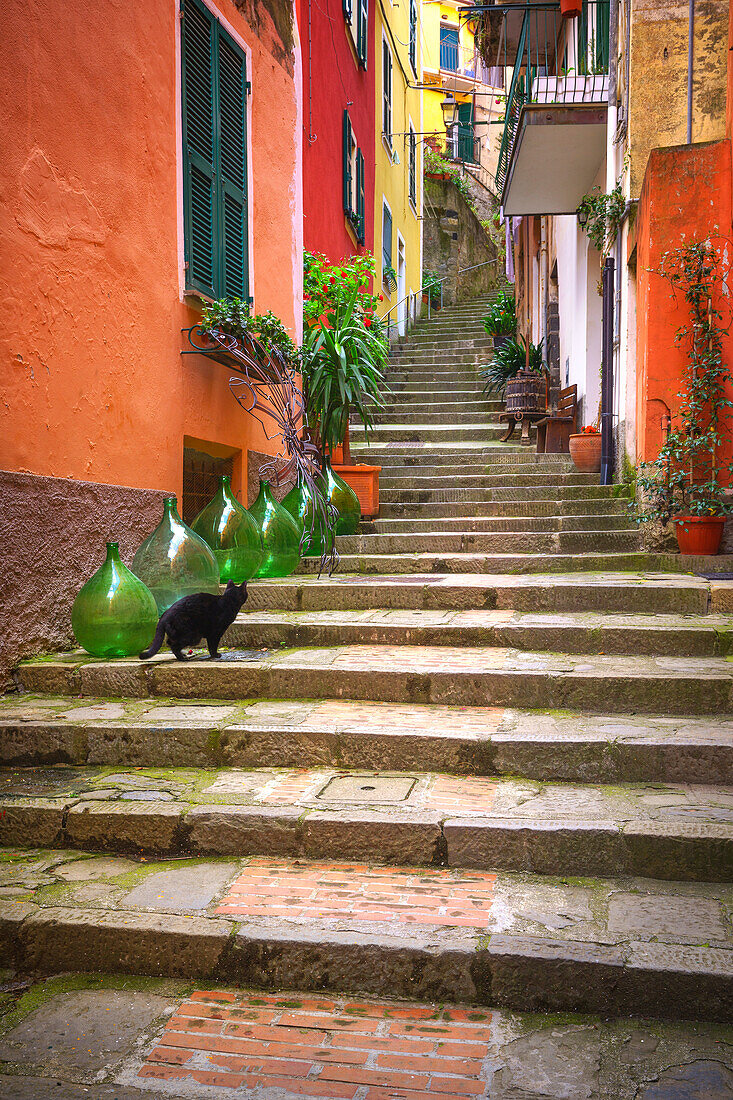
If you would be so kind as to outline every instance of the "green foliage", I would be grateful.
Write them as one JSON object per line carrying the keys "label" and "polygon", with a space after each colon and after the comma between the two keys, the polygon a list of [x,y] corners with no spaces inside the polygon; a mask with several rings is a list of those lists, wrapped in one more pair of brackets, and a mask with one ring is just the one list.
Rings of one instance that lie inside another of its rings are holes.
{"label": "green foliage", "polygon": [[236,337],[241,340],[251,339],[260,342],[268,352],[276,351],[290,365],[294,364],[297,358],[297,348],[281,320],[272,311],[259,315],[252,315],[248,303],[238,298],[227,298],[211,302],[202,302],[202,328],[206,331],[217,330]]}
{"label": "green foliage", "polygon": [[719,448],[730,439],[730,413],[733,403],[727,395],[733,386],[733,375],[722,357],[723,337],[729,333],[730,321],[726,326],[720,307],[727,297],[724,282],[727,270],[725,254],[730,252],[731,243],[726,240],[716,245],[710,239],[684,245],[665,254],[657,273],[670,282],[672,298],[682,296],[687,306],[689,321],[677,330],[675,342],[686,347],[688,356],[682,387],[678,393],[680,403],[666,441],[654,461],[640,465],[637,483],[642,492],[642,502],[637,518],[642,522],[654,520],[666,523],[673,517],[683,515],[726,515],[733,510],[721,480],[729,481],[733,473],[733,463],[719,463],[717,455]]}
{"label": "green foliage", "polygon": [[348,300],[338,303],[334,309],[306,329],[301,354],[304,389],[309,426],[318,433],[321,443],[332,448],[343,443],[351,409],[356,412],[367,431],[373,424],[375,411],[381,407],[381,394],[386,390],[383,369],[390,348],[380,329],[361,313],[359,286],[355,286]]}
{"label": "green foliage", "polygon": [[393,266],[384,266],[382,273],[383,283],[393,291],[397,289],[397,274]]}
{"label": "green foliage", "polygon": [[435,272],[427,269],[423,271],[422,282],[422,294],[430,294],[431,305],[437,305],[440,303],[441,281],[439,275]]}
{"label": "green foliage", "polygon": [[423,174],[438,174],[443,173],[447,175],[474,214],[478,216],[477,209],[470,189],[466,181],[458,169],[449,161],[426,145],[424,152],[423,163]]}
{"label": "green foliage", "polygon": [[[479,368],[479,375],[485,379],[484,393],[496,392],[502,395],[507,382],[527,367],[527,345],[524,337],[520,335],[518,339],[511,338],[494,351],[493,359],[487,364]],[[539,345],[529,344],[529,370],[538,373],[544,373],[544,366],[542,357],[543,341]]]}
{"label": "green foliage", "polygon": [[584,195],[576,211],[577,214],[586,213],[587,220],[584,230],[595,247],[604,255],[616,238],[626,206],[620,182],[618,182],[610,193],[602,193],[597,187],[591,192]]}
{"label": "green foliage", "polygon": [[484,328],[491,336],[516,336],[517,322],[515,308],[515,297],[513,292],[501,291],[492,304],[487,315],[484,319]]}
{"label": "green foliage", "polygon": [[369,287],[376,277],[376,264],[372,254],[351,257],[340,264],[331,264],[323,254],[304,252],[304,322],[306,326],[316,323],[322,317],[348,302],[356,291],[355,317],[370,318],[371,327],[380,325],[376,312],[379,302],[384,301],[383,296],[371,293]]}

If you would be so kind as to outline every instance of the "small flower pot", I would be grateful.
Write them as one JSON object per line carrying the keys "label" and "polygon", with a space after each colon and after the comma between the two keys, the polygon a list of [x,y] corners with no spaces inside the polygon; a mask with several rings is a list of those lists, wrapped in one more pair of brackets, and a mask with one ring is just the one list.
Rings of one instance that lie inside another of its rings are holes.
{"label": "small flower pot", "polygon": [[563,18],[575,18],[581,14],[582,10],[582,0],[560,0],[560,8]]}
{"label": "small flower pot", "polygon": [[585,433],[569,434],[569,449],[574,465],[579,472],[588,473],[596,473],[600,471],[601,463],[601,432]]}
{"label": "small flower pot", "polygon": [[710,556],[718,554],[722,538],[726,517],[722,516],[679,516],[674,520],[680,553],[704,556]]}
{"label": "small flower pot", "polygon": [[333,462],[333,469],[354,491],[359,499],[362,516],[371,518],[377,516],[379,511],[379,474],[382,467],[364,464],[348,465],[337,465]]}

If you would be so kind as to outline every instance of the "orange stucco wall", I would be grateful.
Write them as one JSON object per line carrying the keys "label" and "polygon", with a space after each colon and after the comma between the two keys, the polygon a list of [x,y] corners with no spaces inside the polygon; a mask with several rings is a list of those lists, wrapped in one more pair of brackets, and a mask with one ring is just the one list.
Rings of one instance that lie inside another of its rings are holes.
{"label": "orange stucco wall", "polygon": [[[145,4],[108,0],[103,5],[84,0],[7,0],[0,40],[0,116],[3,120],[3,152],[0,158],[0,299],[3,305],[0,422],[0,468],[120,485],[181,491],[184,435],[238,449],[273,450],[255,421],[241,410],[229,393],[227,368],[194,356],[181,357],[181,328],[194,322],[197,314],[183,297],[178,0],[146,0]],[[212,7],[251,50],[251,286],[257,311],[274,310],[296,336],[301,312],[300,72],[298,50],[258,2],[246,6],[258,18],[256,35],[231,0]]]}
{"label": "orange stucco wall", "polygon": [[[689,319],[685,302],[671,298],[669,283],[656,273],[664,253],[681,245],[685,241],[702,240],[709,236],[731,236],[731,148],[729,139],[718,142],[653,150],[648,162],[638,210],[637,225],[637,461],[648,461],[656,457],[663,439],[661,422],[668,406],[674,415],[679,405],[678,393],[685,362],[685,349],[675,345],[675,332]],[[733,337],[728,337],[725,349],[728,361],[733,357]],[[730,312],[724,301],[720,302],[723,312]]]}

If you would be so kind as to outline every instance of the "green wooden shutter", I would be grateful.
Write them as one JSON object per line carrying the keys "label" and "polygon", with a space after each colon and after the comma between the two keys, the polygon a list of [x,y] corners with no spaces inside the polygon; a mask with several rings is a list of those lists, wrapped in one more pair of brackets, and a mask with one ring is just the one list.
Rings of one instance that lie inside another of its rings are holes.
{"label": "green wooden shutter", "polygon": [[344,109],[342,127],[342,169],[343,191],[343,204],[344,212],[349,216],[352,212],[352,183],[351,160],[352,130],[348,111]]}
{"label": "green wooden shutter", "polygon": [[215,23],[211,14],[192,3],[187,3],[184,11],[182,42],[183,65],[182,94],[184,150],[184,202],[186,286],[211,297],[216,297],[218,277],[218,260],[216,244],[218,236],[216,181],[215,82],[214,77]]}
{"label": "green wooden shutter", "polygon": [[382,256],[383,262],[382,266],[383,270],[392,267],[392,215],[386,205],[383,205],[383,212]]}
{"label": "green wooden shutter", "polygon": [[361,63],[364,68],[367,68],[368,50],[368,12],[369,14],[368,0],[354,0],[358,5],[357,48],[357,52]]}
{"label": "green wooden shutter", "polygon": [[359,148],[356,157],[356,192],[357,238],[359,244],[363,244],[365,240],[365,165],[364,156]]}
{"label": "green wooden shutter", "polygon": [[351,22],[352,10],[352,0],[342,0],[343,12],[345,17],[347,21]]}
{"label": "green wooden shutter", "polygon": [[409,15],[409,58],[414,71],[417,71],[416,59],[417,33],[417,11],[416,0],[410,0]]}
{"label": "green wooden shutter", "polygon": [[218,45],[220,159],[220,223],[222,228],[220,258],[220,286],[224,297],[248,298],[247,199],[247,160],[246,105],[247,89],[245,56],[228,37],[220,33]]}
{"label": "green wooden shutter", "polygon": [[456,127],[457,137],[457,158],[463,161],[471,163],[475,162],[474,141],[475,137],[474,126],[473,103],[470,101],[459,106],[458,113],[458,122]]}

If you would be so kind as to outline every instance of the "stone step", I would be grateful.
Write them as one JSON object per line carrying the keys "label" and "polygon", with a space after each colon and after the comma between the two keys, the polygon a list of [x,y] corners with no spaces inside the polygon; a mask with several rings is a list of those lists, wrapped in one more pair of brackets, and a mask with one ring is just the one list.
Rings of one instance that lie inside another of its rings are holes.
{"label": "stone step", "polygon": [[106,699],[17,695],[0,698],[0,763],[7,766],[83,765],[110,768],[162,767],[194,768],[325,767],[406,771],[412,769],[478,776],[510,775],[532,780],[595,783],[662,783],[733,784],[733,719],[715,715],[670,717],[580,712],[550,713],[509,708],[380,703],[337,699],[272,701],[255,699],[228,703],[143,699],[110,701]]}
{"label": "stone step", "polygon": [[434,382],[437,387],[454,383],[462,386],[475,384],[479,378],[477,368],[486,362],[486,356],[478,353],[460,353],[446,352],[441,354],[433,353],[424,353],[418,357],[411,356],[390,363],[388,379],[388,386],[395,382],[416,382],[423,386]]}
{"label": "stone step", "polygon": [[399,535],[413,532],[417,534],[478,533],[525,531],[540,532],[547,531],[638,530],[629,526],[629,518],[620,513],[572,516],[530,516],[448,517],[443,518],[362,520],[359,531],[366,534],[386,533]]}
{"label": "stone step", "polygon": [[[649,557],[640,551],[619,552],[611,549],[604,552],[596,553],[578,551],[554,554],[547,552],[540,555],[529,553],[433,553],[427,552],[395,554],[340,555],[339,568],[347,573],[360,574],[451,574],[522,573],[580,571],[631,571],[649,567]],[[296,572],[299,575],[317,574],[320,570],[319,559],[307,557],[302,560]]]}
{"label": "stone step", "polygon": [[[550,484],[561,482],[576,473],[571,465],[538,466],[528,463],[511,464],[486,461],[476,454],[462,462],[444,463],[443,465],[433,464],[430,459],[408,464],[406,460],[408,456],[397,462],[387,458],[381,463],[380,486],[388,479],[397,478],[411,478],[420,480],[438,478],[455,480],[474,477],[500,479],[513,483],[517,478],[531,477],[535,480],[546,478]],[[595,474],[595,484],[599,479]]]}
{"label": "stone step", "polygon": [[684,616],[600,613],[530,614],[505,610],[463,611],[377,610],[373,611],[250,612],[240,616],[224,636],[224,645],[247,648],[262,648],[354,645],[499,646],[519,649],[572,654],[641,655],[715,657],[733,655],[733,617],[720,615]]}
{"label": "stone step", "polygon": [[27,691],[73,695],[229,699],[264,698],[348,698],[382,702],[509,706],[536,709],[607,709],[615,713],[733,714],[733,665],[724,658],[637,657],[551,654],[531,651],[519,652],[494,647],[344,646],[327,648],[308,648],[275,652],[232,651],[217,661],[201,660],[177,661],[168,654],[144,663],[135,659],[93,660],[83,653],[63,654],[46,660],[22,662],[17,673],[20,686]]}
{"label": "stone step", "polygon": [[568,475],[568,481],[558,476],[544,477],[533,473],[513,479],[508,475],[502,476],[485,487],[471,483],[449,487],[435,487],[407,488],[385,486],[383,495],[380,478],[380,499],[386,504],[439,504],[467,502],[488,504],[498,502],[520,504],[549,499],[559,502],[570,501],[599,500],[606,501],[615,500],[612,486],[600,486],[594,478],[580,484],[570,481],[572,475]]}
{"label": "stone step", "polygon": [[410,404],[415,402],[438,405],[444,404],[453,406],[460,405],[475,401],[488,402],[499,406],[503,404],[499,399],[486,395],[480,385],[462,384],[461,387],[441,384],[437,384],[429,389],[425,388],[424,384],[394,381],[389,381],[390,390],[386,400],[386,405],[402,403]]}
{"label": "stone step", "polygon": [[[500,426],[499,417],[502,410],[500,406],[486,408],[476,401],[468,409],[457,405],[449,415],[444,412],[434,412],[424,408],[415,409],[409,405],[401,404],[380,409],[376,414],[375,432],[393,425],[408,424],[452,427],[467,424],[479,424],[484,428],[488,423],[501,428],[501,435],[506,431],[506,424]],[[359,421],[354,421],[351,426],[353,431],[358,431]]]}
{"label": "stone step", "polygon": [[502,402],[482,399],[478,393],[474,400],[466,400],[427,401],[421,396],[406,400],[402,394],[398,399],[384,402],[377,414],[380,418],[385,417],[391,418],[396,414],[414,415],[415,405],[427,416],[443,416],[449,423],[453,422],[453,417],[458,413],[465,415],[477,414],[482,416],[488,413],[501,413],[504,407]]}
{"label": "stone step", "polygon": [[471,472],[443,474],[431,474],[421,469],[404,476],[380,473],[380,489],[436,489],[474,487],[478,489],[491,488],[533,487],[566,488],[580,486],[594,486],[601,490],[607,490],[610,497],[612,487],[600,486],[598,474],[561,470],[547,472],[532,467],[528,471],[508,469],[483,473]]}
{"label": "stone step", "polygon": [[592,515],[614,511],[628,517],[628,511],[625,501],[614,498],[591,497],[578,499],[567,497],[560,499],[543,500],[532,497],[527,501],[514,500],[472,501],[458,500],[444,503],[394,502],[385,501],[380,504],[380,516],[385,519],[397,517],[438,518],[462,515],[489,517],[493,515],[514,516],[549,515]]}
{"label": "stone step", "polygon": [[426,574],[416,576],[394,575],[344,575],[338,572],[331,577],[297,576],[269,581],[252,582],[246,611],[280,610],[293,611],[403,609],[443,610],[447,611],[496,609],[529,612],[603,611],[627,613],[707,614],[711,600],[712,583],[703,578],[684,572],[661,572],[670,566],[662,556],[640,555],[650,567],[650,572],[569,572],[474,575]]}
{"label": "stone step", "polygon": [[[247,984],[276,991],[280,1008],[284,989],[337,993],[346,988],[354,993],[475,1004],[497,1009],[677,1017],[730,1023],[733,1018],[733,968],[723,886],[602,878],[566,882],[539,876],[386,866],[294,859],[286,857],[146,863],[69,852],[67,860],[55,862],[31,851],[11,864],[15,880],[27,888],[0,904],[5,963],[40,976],[70,971],[124,973]],[[265,1012],[262,1029],[245,1009],[224,1048],[212,1052],[215,1066],[243,1051],[234,1036],[274,1039],[266,994],[260,994],[254,1007]],[[216,990],[203,994],[207,1010],[189,1042],[204,1056],[218,1012]],[[288,1011],[309,1010],[309,1018],[291,1017],[288,1043],[303,1042],[319,1019],[317,1004],[295,1000]],[[402,1040],[435,1039],[436,1029],[401,1015],[393,1026]],[[545,1097],[548,1077],[547,1027],[538,1074],[522,1074],[521,1081],[540,1081]],[[169,1077],[191,1054],[176,1045],[164,1072]],[[443,1021],[436,1034],[456,1045],[466,1036]],[[442,1055],[457,1054],[466,1073],[468,1050],[440,1047]],[[355,1078],[393,1086],[384,1095],[396,1097],[391,1077]],[[358,1020],[370,1011],[362,1004],[347,1031],[368,1025]],[[567,1022],[553,1015],[552,1036]],[[482,1083],[461,1095],[486,1094]],[[333,1005],[323,1019],[323,1027],[333,1022]],[[528,1059],[526,1040],[516,1055]],[[481,1046],[471,1048],[471,1056],[485,1055]],[[453,1097],[442,1083],[436,1094]],[[488,1027],[473,1038],[490,1039]],[[354,1071],[339,1079],[355,1082]],[[692,1048],[682,1045],[686,1062]],[[284,1093],[303,1091],[297,1084]]]}
{"label": "stone step", "polygon": [[640,536],[637,529],[627,530],[603,529],[602,525],[596,525],[594,529],[580,532],[550,532],[532,531],[479,533],[443,533],[436,531],[423,534],[410,533],[398,534],[384,532],[336,537],[337,551],[342,558],[355,555],[441,554],[501,554],[505,553],[540,554],[631,552],[640,549]]}
{"label": "stone step", "polygon": [[[660,790],[646,786],[607,787],[542,783],[498,777],[453,776],[426,772],[347,771],[343,769],[172,769],[123,772],[83,767],[70,776],[62,769],[25,769],[0,772],[0,843],[6,847],[39,846],[134,855],[265,856],[276,853],[304,859],[371,860],[378,851],[381,863],[575,876],[630,875],[662,880],[725,882],[733,875],[733,787],[677,785]],[[38,793],[26,793],[30,782]]]}
{"label": "stone step", "polygon": [[395,442],[414,443],[448,443],[467,441],[485,444],[492,441],[498,443],[505,431],[505,426],[499,423],[490,423],[487,417],[486,421],[475,423],[467,422],[454,425],[447,425],[443,423],[379,423],[366,434],[362,425],[353,425],[353,437],[356,442],[370,442],[373,446],[388,445]]}
{"label": "stone step", "polygon": [[471,448],[463,444],[460,449],[400,445],[378,448],[354,444],[352,450],[359,460],[374,457],[385,469],[395,467],[409,467],[428,472],[437,467],[447,467],[447,472],[464,472],[469,468],[488,473],[511,472],[523,473],[536,468],[540,472],[574,472],[575,468],[568,454],[539,455],[533,450],[521,446],[513,448],[509,445]]}

